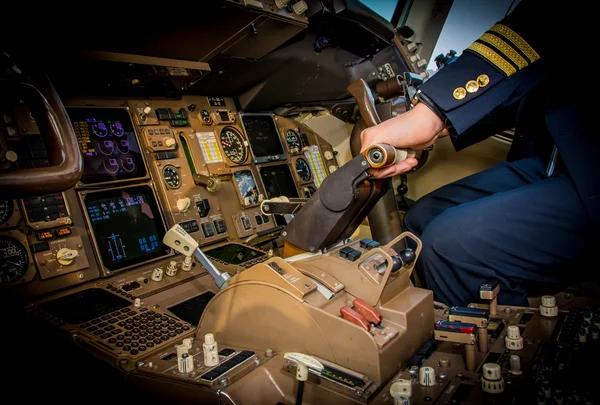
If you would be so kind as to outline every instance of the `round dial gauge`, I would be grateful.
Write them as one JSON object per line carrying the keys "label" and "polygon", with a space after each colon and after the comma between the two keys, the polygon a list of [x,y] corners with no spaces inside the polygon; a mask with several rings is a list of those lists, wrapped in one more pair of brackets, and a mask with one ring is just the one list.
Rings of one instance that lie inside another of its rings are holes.
{"label": "round dial gauge", "polygon": [[295,163],[296,173],[297,173],[299,178],[304,181],[306,182],[310,181],[311,177],[312,177],[311,172],[309,165],[305,159],[303,158],[298,158]]}
{"label": "round dial gauge", "polygon": [[24,276],[27,271],[29,264],[29,257],[27,251],[21,242],[10,236],[0,236],[0,284],[4,284],[11,283],[18,280]]}
{"label": "round dial gauge", "polygon": [[174,188],[179,188],[181,185],[181,180],[180,173],[176,167],[172,166],[166,166],[163,170],[163,177],[165,182],[169,187]]}
{"label": "round dial gauge", "polygon": [[200,111],[199,115],[202,121],[206,124],[210,124],[212,123],[212,119],[209,112],[206,110],[204,109]]}
{"label": "round dial gauge", "polygon": [[314,186],[308,185],[310,186],[303,187],[304,198],[311,198],[314,193],[316,193],[316,189]]}
{"label": "round dial gauge", "polygon": [[108,134],[108,129],[106,125],[102,122],[100,122],[92,124],[92,130],[96,136],[103,138]]}
{"label": "round dial gauge", "polygon": [[247,158],[247,149],[244,143],[243,137],[238,131],[231,127],[224,127],[220,134],[220,140],[223,150],[225,154],[233,163],[237,164],[241,164],[245,162]]}
{"label": "round dial gauge", "polygon": [[286,140],[288,147],[289,151],[292,153],[296,153],[300,152],[302,148],[301,141],[299,136],[295,131],[290,129],[286,131]]}
{"label": "round dial gauge", "polygon": [[10,218],[12,214],[14,207],[14,205],[13,200],[4,199],[0,199],[0,225],[2,225],[6,223]]}

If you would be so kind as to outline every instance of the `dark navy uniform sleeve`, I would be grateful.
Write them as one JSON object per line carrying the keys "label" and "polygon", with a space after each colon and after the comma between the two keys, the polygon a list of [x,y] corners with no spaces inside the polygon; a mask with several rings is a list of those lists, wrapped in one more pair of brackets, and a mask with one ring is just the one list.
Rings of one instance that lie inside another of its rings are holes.
{"label": "dark navy uniform sleeve", "polygon": [[553,50],[560,46],[556,33],[556,27],[565,21],[564,8],[551,7],[545,2],[524,0],[506,18],[498,22],[465,50],[455,62],[446,66],[420,86],[420,90],[444,112],[446,121],[450,123],[450,134],[456,149],[459,150],[492,135],[490,132],[483,134],[473,128],[499,128],[493,121],[497,117],[506,116],[499,111],[514,106],[524,95],[537,85],[551,76],[557,65],[551,55]]}

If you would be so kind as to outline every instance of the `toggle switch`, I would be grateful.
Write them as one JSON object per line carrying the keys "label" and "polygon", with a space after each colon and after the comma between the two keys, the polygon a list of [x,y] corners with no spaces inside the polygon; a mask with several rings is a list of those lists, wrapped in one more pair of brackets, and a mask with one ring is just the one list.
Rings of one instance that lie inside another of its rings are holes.
{"label": "toggle switch", "polygon": [[505,345],[506,349],[513,350],[519,350],[523,349],[523,339],[520,334],[520,330],[518,326],[512,325],[507,328],[507,333],[505,339]]}
{"label": "toggle switch", "polygon": [[509,360],[510,366],[510,370],[509,372],[514,375],[520,375],[522,374],[520,357],[517,355],[511,355]]}
{"label": "toggle switch", "polygon": [[382,316],[379,311],[362,299],[357,297],[353,302],[354,310],[365,318],[369,322],[375,325],[379,325],[382,320]]}
{"label": "toggle switch", "polygon": [[205,365],[210,367],[215,366],[219,364],[218,348],[217,342],[216,342],[212,333],[206,333],[205,336],[205,340],[203,344],[204,361]]}

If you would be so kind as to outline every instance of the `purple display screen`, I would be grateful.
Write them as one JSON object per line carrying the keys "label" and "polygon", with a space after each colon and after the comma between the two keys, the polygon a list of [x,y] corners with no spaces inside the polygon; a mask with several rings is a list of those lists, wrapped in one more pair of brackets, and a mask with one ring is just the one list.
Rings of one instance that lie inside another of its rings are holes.
{"label": "purple display screen", "polygon": [[119,180],[139,178],[146,176],[146,170],[130,116],[126,109],[118,108],[67,108],[77,138],[84,162],[84,171],[81,181],[86,184],[93,184]]}

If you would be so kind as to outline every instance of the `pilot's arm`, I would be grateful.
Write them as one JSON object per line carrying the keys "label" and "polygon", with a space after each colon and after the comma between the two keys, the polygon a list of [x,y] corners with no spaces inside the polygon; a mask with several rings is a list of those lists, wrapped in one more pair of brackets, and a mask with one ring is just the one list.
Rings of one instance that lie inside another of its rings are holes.
{"label": "pilot's arm", "polygon": [[[570,19],[559,13],[569,12],[569,8],[550,7],[547,3],[534,0],[523,0],[511,14],[493,26],[466,49],[455,62],[446,66],[419,87],[417,106],[408,112],[361,133],[363,148],[374,143],[389,143],[397,147],[419,149],[429,146],[443,133],[450,133],[455,149],[459,150],[482,140],[502,130],[513,127],[518,101],[537,85],[552,75],[554,69],[564,67],[551,56],[554,49],[561,49],[560,39],[556,34],[556,26]],[[408,171],[417,164],[415,160],[409,160],[373,173],[377,177],[388,177]]]}

